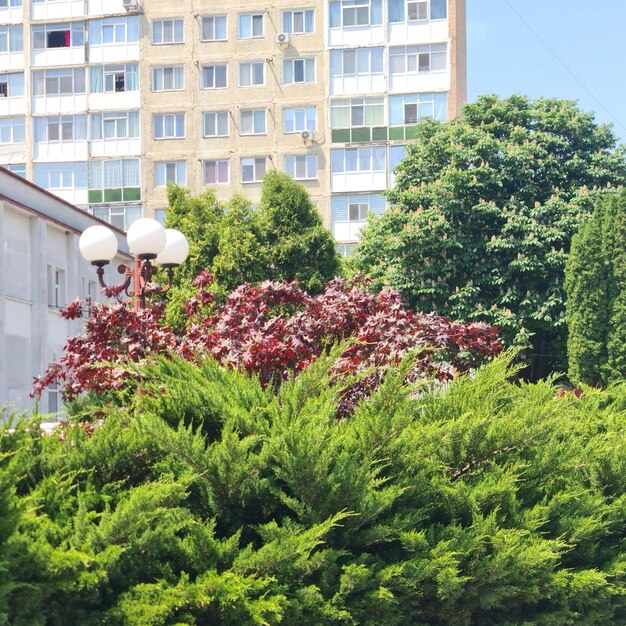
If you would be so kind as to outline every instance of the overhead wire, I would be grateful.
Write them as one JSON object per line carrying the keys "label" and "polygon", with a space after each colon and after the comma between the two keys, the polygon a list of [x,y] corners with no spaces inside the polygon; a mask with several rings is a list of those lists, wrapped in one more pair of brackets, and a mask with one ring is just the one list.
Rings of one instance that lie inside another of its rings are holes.
{"label": "overhead wire", "polygon": [[539,34],[532,26],[511,3],[509,0],[503,0],[509,7],[533,34],[552,55],[564,68],[585,90],[614,121],[618,125],[624,130],[626,131],[626,127],[604,104],[595,94],[576,74],[568,65],[544,39]]}

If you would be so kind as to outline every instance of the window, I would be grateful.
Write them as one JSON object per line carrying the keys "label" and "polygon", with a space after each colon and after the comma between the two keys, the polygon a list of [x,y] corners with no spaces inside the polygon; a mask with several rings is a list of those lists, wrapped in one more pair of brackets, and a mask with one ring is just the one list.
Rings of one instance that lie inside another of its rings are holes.
{"label": "window", "polygon": [[138,111],[116,111],[101,113],[91,115],[91,140],[104,140],[139,138],[140,135],[139,116]]}
{"label": "window", "polygon": [[347,258],[351,257],[354,253],[357,245],[357,243],[339,243],[336,248],[338,253],[343,257]]}
{"label": "window", "polygon": [[447,120],[447,93],[424,93],[417,94],[394,96],[389,96],[389,122],[390,126],[409,125],[416,124],[424,118],[433,118],[443,122]]}
{"label": "window", "polygon": [[227,39],[227,20],[226,16],[207,16],[202,18],[201,27],[201,41],[222,41]]}
{"label": "window", "polygon": [[83,68],[78,68],[71,70],[54,70],[38,71],[33,73],[34,93],[37,96],[64,95],[85,93],[85,77]]}
{"label": "window", "polygon": [[156,209],[155,212],[155,219],[163,226],[165,226],[166,209]]}
{"label": "window", "polygon": [[58,309],[65,306],[65,270],[48,265],[47,268],[48,290],[48,306],[54,308]]}
{"label": "window", "polygon": [[33,49],[46,49],[72,47],[80,46],[84,45],[84,27],[82,22],[74,23],[52,24],[37,25],[32,27]]}
{"label": "window", "polygon": [[152,21],[152,44],[158,45],[162,44],[183,43],[184,39],[184,22],[182,18],[180,19],[158,20]]}
{"label": "window", "polygon": [[88,212],[99,218],[122,230],[127,231],[131,224],[142,217],[142,209],[140,205],[117,205],[112,206],[90,207]]}
{"label": "window", "polygon": [[[140,200],[140,159],[112,159],[110,160],[92,160],[88,162],[88,185],[89,193],[88,200],[91,205],[104,202],[131,202]],[[141,217],[141,208],[139,208],[139,217]]]}
{"label": "window", "polygon": [[385,171],[385,166],[386,158],[384,146],[376,146],[374,147],[366,147],[331,150],[331,172],[334,173],[376,172]]}
{"label": "window", "polygon": [[176,114],[157,114],[153,115],[153,119],[154,139],[161,139],[184,138],[185,134],[185,113],[178,113]]}
{"label": "window", "polygon": [[0,144],[25,143],[25,116],[21,116],[17,117],[0,118]]}
{"label": "window", "polygon": [[21,7],[22,5],[22,0],[0,0],[0,9],[2,8],[6,8]]}
{"label": "window", "polygon": [[24,74],[20,72],[21,73],[0,74],[0,98],[20,97],[24,97]]}
{"label": "window", "polygon": [[184,89],[184,66],[173,66],[171,67],[158,67],[152,69],[152,90],[156,92],[161,91],[176,91]]}
{"label": "window", "polygon": [[379,194],[366,194],[364,195],[336,196],[331,197],[331,223],[333,226],[338,222],[362,222],[367,220],[369,214],[381,215],[384,211],[386,207],[386,201],[385,197]]}
{"label": "window", "polygon": [[52,70],[39,71],[33,72],[33,81],[34,95],[39,96],[81,94],[85,93],[85,72],[84,68],[76,68],[74,69]]}
{"label": "window", "polygon": [[436,44],[417,46],[403,46],[390,48],[390,65],[389,70],[391,75],[409,74],[442,71],[446,69],[447,65],[447,44]]}
{"label": "window", "polygon": [[283,32],[291,34],[302,34],[314,32],[314,9],[308,9],[306,10],[301,10],[283,11],[282,16],[282,26]]}
{"label": "window", "polygon": [[361,48],[358,49],[333,50],[330,55],[331,71],[331,76],[334,77],[383,74],[383,48]]}
{"label": "window", "polygon": [[203,162],[203,180],[205,185],[226,184],[229,182],[229,160],[225,159],[226,160],[208,160]]}
{"label": "window", "polygon": [[241,158],[241,182],[258,182],[262,180],[266,172],[266,157],[259,157],[255,158]]}
{"label": "window", "polygon": [[285,108],[283,111],[283,133],[298,133],[304,131],[316,131],[316,107],[309,107],[307,108]]}
{"label": "window", "polygon": [[389,0],[389,23],[409,21],[438,20],[447,18],[447,0]]}
{"label": "window", "polygon": [[285,158],[285,171],[295,180],[309,180],[317,178],[317,155],[287,155]]}
{"label": "window", "polygon": [[240,120],[240,135],[263,134],[266,132],[266,113],[265,109],[258,109],[256,110],[245,110],[241,111]]}
{"label": "window", "polygon": [[186,161],[176,161],[174,162],[161,162],[155,163],[155,186],[160,187],[165,187],[169,183],[184,185],[186,184]]}
{"label": "window", "polygon": [[26,178],[26,164],[7,164],[9,165],[4,165],[4,167],[15,174],[19,175],[23,178]]}
{"label": "window", "polygon": [[247,62],[245,63],[239,63],[239,87],[254,86],[259,86],[264,85],[264,62]]}
{"label": "window", "polygon": [[63,162],[59,163],[35,163],[33,167],[34,171],[34,182],[41,187],[50,190],[73,190],[87,187],[86,186],[87,163],[83,162]]}
{"label": "window", "polygon": [[238,35],[240,39],[250,38],[263,37],[263,14],[245,14],[243,15],[239,15],[238,24]]}
{"label": "window", "polygon": [[289,59],[283,61],[283,84],[306,83],[311,83],[315,81],[315,58],[308,58],[306,59]]}
{"label": "window", "polygon": [[139,16],[130,16],[128,17],[120,17],[92,20],[89,21],[89,44],[93,45],[131,43],[137,43],[139,40]]}
{"label": "window", "polygon": [[139,87],[139,81],[138,68],[137,64],[121,64],[117,65],[110,65],[90,67],[90,81],[91,93],[111,93],[133,91],[138,91]]}
{"label": "window", "polygon": [[333,28],[378,25],[382,24],[382,0],[339,0],[330,2],[330,27]]}
{"label": "window", "polygon": [[23,52],[23,26],[21,25],[0,25],[0,53],[9,52]]}
{"label": "window", "polygon": [[227,85],[227,64],[218,64],[216,65],[208,65],[202,66],[202,89],[212,89],[225,88]]}
{"label": "window", "polygon": [[86,116],[82,115],[73,116],[60,116],[38,117],[34,118],[34,126],[35,142],[39,143],[44,142],[72,142],[86,139]]}
{"label": "window", "polygon": [[352,98],[352,99],[331,100],[331,128],[335,129],[340,128],[384,126],[384,102],[383,98]]}
{"label": "window", "polygon": [[203,137],[223,137],[228,136],[229,132],[228,123],[229,115],[227,111],[221,111],[217,112],[205,112],[203,115]]}

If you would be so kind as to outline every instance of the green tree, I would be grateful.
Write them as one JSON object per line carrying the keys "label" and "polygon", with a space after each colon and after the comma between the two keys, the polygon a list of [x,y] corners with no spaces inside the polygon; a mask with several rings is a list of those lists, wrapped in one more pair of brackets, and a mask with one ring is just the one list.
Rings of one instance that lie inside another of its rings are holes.
{"label": "green tree", "polygon": [[180,308],[191,294],[193,278],[207,268],[216,278],[216,290],[223,295],[244,282],[256,283],[266,280],[299,280],[304,289],[313,294],[321,292],[325,283],[339,274],[341,267],[332,236],[323,226],[320,216],[303,186],[284,173],[273,170],[266,175],[263,185],[260,208],[255,209],[245,197],[238,194],[225,203],[219,201],[212,188],[197,196],[192,196],[187,188],[173,185],[168,186],[169,207],[166,213],[166,227],[178,229],[185,234],[190,244],[189,257],[177,272],[175,285],[170,295],[168,310],[168,321],[178,326],[185,320]]}
{"label": "green tree", "polygon": [[613,195],[598,204],[590,219],[580,229],[579,233],[573,238],[571,252],[567,263],[565,286],[567,294],[567,307],[569,376],[573,382],[595,385],[623,380],[626,373],[626,192],[622,191],[619,195]]}
{"label": "green tree", "polygon": [[[380,284],[395,287],[418,309],[436,311],[463,321],[480,320],[499,326],[506,343],[522,345],[532,341],[534,354],[565,354],[565,293],[563,287],[564,270],[571,239],[583,219],[591,212],[595,199],[611,187],[626,182],[626,166],[623,147],[615,148],[616,139],[609,126],[596,124],[592,114],[581,112],[573,102],[550,99],[531,100],[520,95],[501,100],[494,96],[485,96],[466,106],[459,118],[446,123],[426,121],[417,127],[417,140],[407,148],[407,156],[398,167],[395,186],[388,196],[392,209],[379,218],[373,218],[365,229],[354,259],[356,267],[374,276]],[[535,359],[534,378],[543,374],[545,362]]]}
{"label": "green tree", "polygon": [[333,238],[329,231],[324,228],[320,215],[303,186],[292,180],[288,174],[273,169],[265,175],[259,211],[259,221],[270,262],[268,279],[298,280],[306,291],[313,293],[319,293],[327,281],[339,274],[340,265]]}

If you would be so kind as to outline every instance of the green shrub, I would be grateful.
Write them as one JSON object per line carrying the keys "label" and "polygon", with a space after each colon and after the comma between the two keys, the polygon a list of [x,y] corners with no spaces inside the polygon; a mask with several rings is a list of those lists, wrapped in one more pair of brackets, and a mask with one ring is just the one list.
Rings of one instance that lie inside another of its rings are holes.
{"label": "green shrub", "polygon": [[626,623],[626,484],[626,386],[557,398],[551,383],[513,385],[508,360],[503,358],[441,390],[403,385],[410,363],[403,364],[346,420],[336,420],[337,391],[327,376],[333,354],[282,386],[277,394],[263,389],[257,380],[207,361],[197,366],[185,361],[165,361],[142,369],[141,389],[127,408],[82,405],[83,412],[107,415],[93,433],[76,425],[48,438],[28,421],[0,434],[0,561],[0,622],[15,626],[54,625],[167,625],[198,624],[251,625],[490,626],[583,624],[587,626]]}

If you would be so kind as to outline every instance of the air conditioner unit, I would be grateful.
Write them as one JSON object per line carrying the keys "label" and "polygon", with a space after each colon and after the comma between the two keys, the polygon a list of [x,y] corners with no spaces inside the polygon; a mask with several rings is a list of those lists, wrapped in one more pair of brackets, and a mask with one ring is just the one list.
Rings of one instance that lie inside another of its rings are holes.
{"label": "air conditioner unit", "polygon": [[279,33],[276,38],[278,44],[283,45],[287,44],[289,43],[290,35],[287,33]]}
{"label": "air conditioner unit", "polygon": [[300,135],[302,140],[306,142],[307,141],[313,141],[314,139],[314,133],[313,131],[303,130]]}
{"label": "air conditioner unit", "polygon": [[138,8],[138,0],[122,0],[122,3],[124,7],[127,11],[133,10],[137,10]]}

